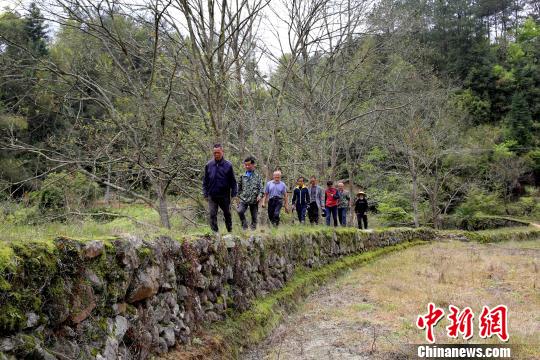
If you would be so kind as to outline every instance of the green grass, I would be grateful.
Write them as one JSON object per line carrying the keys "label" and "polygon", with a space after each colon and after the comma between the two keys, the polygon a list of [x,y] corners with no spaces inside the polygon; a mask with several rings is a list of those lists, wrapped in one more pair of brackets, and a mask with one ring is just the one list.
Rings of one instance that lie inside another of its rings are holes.
{"label": "green grass", "polygon": [[[485,230],[471,231],[470,232],[479,234],[487,236],[493,236],[516,233],[519,234],[519,233],[540,232],[540,228],[537,228],[533,226],[518,226],[514,227],[505,227],[494,229]],[[457,230],[451,229],[453,230],[438,230],[442,234],[463,234],[469,232],[464,230]]]}
{"label": "green grass", "polygon": [[[159,215],[154,209],[142,204],[119,205],[105,208],[104,211],[120,214],[125,217],[120,217],[108,222],[99,222],[90,217],[64,222],[49,222],[37,225],[29,225],[9,223],[0,217],[0,248],[7,243],[14,242],[51,242],[58,237],[67,237],[80,240],[107,239],[127,233],[147,238],[151,238],[161,235],[167,235],[176,239],[180,239],[191,236],[210,235],[211,231],[206,223],[200,223],[194,224],[186,220],[179,214],[171,213],[171,230],[160,227]],[[282,224],[277,228],[266,226],[259,226],[256,231],[243,231],[239,224],[238,218],[233,210],[233,234],[240,236],[255,234],[259,235],[280,236],[286,234],[292,236],[301,233],[318,233],[331,229],[324,225],[312,226],[293,223],[294,215],[282,213]],[[478,233],[487,235],[530,231],[532,227],[515,227],[483,231]],[[220,224],[220,234],[226,234],[224,224]],[[262,210],[259,215],[261,219],[266,217],[266,211]],[[392,229],[380,227],[373,231],[382,231]]]}
{"label": "green grass", "polygon": [[2,246],[2,243],[0,243],[0,290],[6,290],[10,288],[10,284],[6,281],[4,279],[2,275],[7,272],[12,270],[14,266],[13,260],[14,256],[14,250],[9,246]]}
{"label": "green grass", "polygon": [[192,227],[187,232],[185,222],[178,216],[171,216],[172,229],[168,230],[159,226],[159,216],[155,210],[145,205],[136,204],[124,207],[105,209],[127,217],[120,217],[108,222],[99,222],[90,217],[79,220],[74,220],[67,222],[51,222],[35,225],[25,225],[0,222],[0,242],[27,241],[49,242],[60,236],[79,239],[80,241],[106,238],[127,233],[134,235],[148,236],[169,235],[176,238],[189,234],[202,234],[209,233],[208,226]]}
{"label": "green grass", "polygon": [[483,230],[477,231],[477,233],[482,234],[488,235],[493,234],[503,234],[516,233],[533,232],[537,231],[540,232],[540,229],[536,228],[532,226],[522,226],[518,227],[510,227],[502,228],[487,230]]}
{"label": "green grass", "polygon": [[488,215],[480,215],[476,216],[479,218],[492,219],[501,219],[515,222],[520,223],[524,224],[522,225],[526,225],[531,221],[533,221],[533,219],[528,219],[518,218],[520,219],[510,216],[506,216]]}
{"label": "green grass", "polygon": [[525,227],[504,228],[492,230],[487,230],[472,232],[464,232],[468,239],[482,243],[494,243],[504,241],[520,241],[527,240],[536,239],[540,238],[540,228],[531,226]]}
{"label": "green grass", "polygon": [[[161,235],[167,235],[177,239],[189,236],[207,235],[212,233],[209,227],[206,223],[191,224],[177,214],[171,214],[171,229],[167,229],[160,226],[159,215],[154,209],[142,204],[131,204],[133,205],[105,209],[105,211],[119,214],[126,217],[120,217],[108,222],[99,222],[90,217],[78,220],[72,220],[68,222],[51,222],[35,225],[26,225],[9,223],[0,220],[0,242],[27,241],[49,242],[60,236],[78,239],[82,241],[107,238],[128,233],[145,237],[155,237]],[[285,234],[314,233],[330,229],[324,225],[315,226],[292,224],[291,214],[283,214],[284,220],[278,228],[267,226],[259,226],[256,231],[245,231],[241,229],[237,216],[233,213],[233,234],[240,236],[248,234],[277,236]],[[219,231],[222,235],[226,234],[225,225],[221,222]],[[259,218],[266,217],[266,212],[261,212]],[[221,220],[221,214],[218,218]]]}
{"label": "green grass", "polygon": [[352,310],[356,312],[358,312],[369,311],[373,309],[373,304],[367,303],[357,303],[352,306]]}
{"label": "green grass", "polygon": [[[120,217],[108,222],[98,222],[89,217],[83,219],[66,222],[52,222],[36,225],[26,225],[9,223],[0,221],[0,264],[7,264],[12,256],[12,245],[38,243],[52,246],[55,239],[65,237],[80,241],[101,240],[107,241],[126,234],[138,236],[148,239],[152,239],[162,235],[181,241],[187,239],[212,234],[210,228],[204,224],[197,226],[189,223],[189,227],[179,215],[171,215],[171,230],[159,226],[159,216],[155,210],[147,206],[139,204],[134,204],[127,206],[107,209],[106,212],[114,212],[128,217]],[[282,225],[278,228],[261,226],[255,231],[243,231],[235,216],[233,234],[244,237],[252,234],[272,237],[291,236],[302,233],[313,233],[332,232],[334,229],[322,225],[316,226],[305,226],[286,224]],[[222,235],[227,233],[222,223],[220,229]],[[339,227],[338,231],[351,231],[351,227],[346,230]]]}

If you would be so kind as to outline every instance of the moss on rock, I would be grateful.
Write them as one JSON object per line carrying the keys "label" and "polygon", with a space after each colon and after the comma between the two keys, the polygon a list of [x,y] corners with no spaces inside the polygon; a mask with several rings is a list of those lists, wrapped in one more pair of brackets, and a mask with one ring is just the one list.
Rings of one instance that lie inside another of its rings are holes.
{"label": "moss on rock", "polygon": [[298,269],[290,282],[277,292],[253,303],[250,309],[211,328],[210,333],[217,342],[226,349],[226,354],[220,353],[220,357],[237,358],[240,351],[245,347],[261,341],[279,322],[283,316],[297,305],[299,301],[330,278],[334,277],[346,270],[363,264],[385,254],[412,246],[426,243],[425,241],[417,240],[379,249],[364,253],[349,256],[336,261],[330,264],[314,270],[303,268]]}

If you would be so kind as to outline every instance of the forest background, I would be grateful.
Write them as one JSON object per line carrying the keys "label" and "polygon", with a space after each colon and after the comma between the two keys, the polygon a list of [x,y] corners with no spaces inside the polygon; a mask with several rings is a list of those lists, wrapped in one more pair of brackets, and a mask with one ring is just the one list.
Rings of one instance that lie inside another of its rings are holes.
{"label": "forest background", "polygon": [[289,188],[298,177],[315,175],[321,180],[346,180],[351,191],[362,187],[376,208],[375,226],[470,227],[495,216],[534,220],[540,218],[540,4],[534,0],[378,0],[265,0],[207,1],[169,0],[121,1],[51,0],[8,6],[0,14],[0,224],[4,240],[66,234],[85,236],[123,232],[179,232],[207,231],[201,188],[202,173],[213,143],[221,142],[239,175],[246,155],[255,155],[258,168],[268,180],[274,168],[281,168]]}

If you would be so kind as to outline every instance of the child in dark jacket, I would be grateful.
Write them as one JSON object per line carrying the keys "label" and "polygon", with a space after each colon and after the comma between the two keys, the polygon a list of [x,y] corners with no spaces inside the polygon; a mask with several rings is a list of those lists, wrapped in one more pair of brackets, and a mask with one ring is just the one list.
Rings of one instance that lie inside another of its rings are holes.
{"label": "child in dark jacket", "polygon": [[303,225],[305,222],[306,211],[310,201],[309,189],[304,185],[304,181],[305,181],[303,177],[299,177],[297,180],[297,185],[293,192],[292,204],[296,209],[299,221]]}
{"label": "child in dark jacket", "polygon": [[355,211],[357,218],[358,224],[358,228],[362,230],[362,221],[365,229],[369,228],[368,227],[367,212],[368,208],[368,204],[367,200],[363,191],[359,191],[357,194],[357,198],[355,202]]}

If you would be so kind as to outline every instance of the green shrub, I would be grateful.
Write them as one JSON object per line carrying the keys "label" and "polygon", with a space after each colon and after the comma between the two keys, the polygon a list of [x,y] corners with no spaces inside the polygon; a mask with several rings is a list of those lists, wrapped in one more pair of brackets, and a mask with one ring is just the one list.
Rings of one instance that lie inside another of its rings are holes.
{"label": "green shrub", "polygon": [[25,179],[30,176],[27,169],[27,164],[22,160],[11,157],[0,157],[0,176],[7,184],[24,180]]}
{"label": "green shrub", "polygon": [[32,225],[40,223],[42,219],[42,214],[40,210],[37,206],[26,207],[21,204],[17,209],[9,214],[5,218],[6,222],[17,225]]}
{"label": "green shrub", "polygon": [[540,172],[540,149],[535,149],[526,154],[527,158],[530,160],[533,171]]}
{"label": "green shrub", "polygon": [[401,207],[397,206],[393,206],[389,204],[385,203],[380,203],[378,208],[380,213],[379,218],[387,225],[401,225],[410,223],[413,219],[411,214],[409,214],[406,210]]}
{"label": "green shrub", "polygon": [[413,219],[412,214],[410,211],[410,196],[407,192],[382,190],[375,188],[374,187],[368,196],[368,202],[377,204],[377,217],[381,222],[381,224],[385,226],[402,225],[410,224]]}
{"label": "green shrub", "polygon": [[65,207],[65,198],[64,193],[60,187],[54,186],[53,187],[47,188],[34,192],[32,192],[30,197],[33,201],[32,202],[36,203],[40,210],[59,210]]}
{"label": "green shrub", "polygon": [[475,216],[476,214],[497,215],[505,214],[504,213],[503,199],[496,193],[487,193],[485,190],[477,188],[472,188],[468,193],[464,202],[459,205],[456,210],[456,216],[459,218],[466,218]]}
{"label": "green shrub", "polygon": [[42,218],[49,219],[63,220],[68,213],[72,211],[78,211],[89,206],[97,199],[100,194],[100,190],[99,186],[96,182],[89,180],[84,174],[77,172],[71,173],[64,171],[56,173],[51,173],[44,179],[39,190],[31,192],[29,196],[30,207],[25,210],[21,209],[12,214],[12,222],[19,223],[25,218],[25,214],[34,217],[35,207],[43,215]]}
{"label": "green shrub", "polygon": [[411,208],[411,203],[410,194],[408,189],[403,189],[403,185],[399,185],[400,191],[395,191],[381,190],[374,187],[368,194],[368,202],[375,202],[378,204],[386,204],[390,207],[398,207],[402,208],[406,211]]}
{"label": "green shrub", "polygon": [[30,195],[31,200],[43,210],[56,210],[64,208],[69,209],[80,209],[86,207],[96,200],[100,193],[99,185],[95,182],[90,180],[80,172],[70,173],[63,171],[56,173],[51,173],[45,178],[41,187],[38,191],[32,192]]}
{"label": "green shrub", "polygon": [[3,179],[0,179],[0,201],[4,201],[9,200],[9,196],[10,197],[8,189],[9,189],[9,182]]}
{"label": "green shrub", "polygon": [[517,201],[508,205],[508,209],[510,214],[517,217],[524,216],[530,216],[535,214],[537,210],[540,203],[539,199],[535,197],[529,196],[523,196]]}

